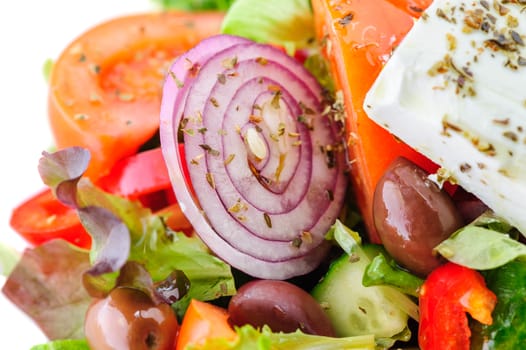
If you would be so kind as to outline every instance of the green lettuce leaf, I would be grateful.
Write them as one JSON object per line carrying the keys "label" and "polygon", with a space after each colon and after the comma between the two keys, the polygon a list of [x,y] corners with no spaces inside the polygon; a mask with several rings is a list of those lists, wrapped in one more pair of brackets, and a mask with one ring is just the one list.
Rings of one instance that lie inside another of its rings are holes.
{"label": "green lettuce leaf", "polygon": [[497,297],[497,303],[492,314],[493,322],[491,325],[483,325],[479,323],[474,323],[472,328],[474,331],[472,337],[472,349],[485,349],[489,350],[506,349],[521,349],[526,342],[526,262],[522,261],[513,261],[498,268],[483,272],[487,286],[494,292]]}
{"label": "green lettuce leaf", "polygon": [[30,350],[91,350],[86,340],[82,339],[74,340],[69,339],[67,340],[58,340],[50,342],[45,344],[41,344],[33,346]]}
{"label": "green lettuce leaf", "polygon": [[406,294],[416,297],[419,297],[419,290],[423,283],[423,280],[400,268],[392,258],[388,257],[386,251],[378,253],[372,260],[370,264],[366,267],[362,281],[363,285],[367,287],[372,286],[386,285],[391,286]]}
{"label": "green lettuce leaf", "polygon": [[289,54],[293,54],[296,49],[311,47],[315,38],[314,23],[313,12],[309,0],[268,0],[264,1],[258,0],[236,0],[228,11],[222,25],[221,32],[225,34],[237,35],[251,39],[257,42],[268,43],[278,45],[284,47]]}
{"label": "green lettuce leaf", "polygon": [[186,350],[286,350],[317,350],[350,349],[375,349],[375,343],[374,336],[370,335],[351,337],[344,337],[340,338],[320,336],[306,334],[299,331],[291,333],[274,333],[267,327],[258,330],[249,325],[244,326],[236,329],[238,336],[236,340],[229,341],[224,339],[210,339],[202,345],[189,346]]}
{"label": "green lettuce leaf", "polygon": [[[507,233],[499,231],[507,226],[493,221],[490,226],[477,226],[481,223],[480,221],[460,229],[434,249],[445,258],[455,263],[478,270],[485,270],[494,269],[518,258],[522,259],[526,258],[526,245],[513,238]],[[494,228],[499,229],[497,232]]]}
{"label": "green lettuce leaf", "polygon": [[173,232],[166,227],[162,218],[153,214],[150,209],[143,207],[139,201],[133,201],[107,193],[96,186],[88,179],[82,177],[90,159],[88,151],[79,147],[73,147],[52,153],[44,152],[39,164],[39,170],[44,182],[51,187],[59,200],[77,209],[82,223],[94,240],[90,253],[92,266],[84,276],[84,284],[92,296],[103,296],[115,286],[117,273],[127,261],[134,261],[143,265],[149,273],[155,284],[168,278],[177,270],[182,271],[190,282],[190,291],[176,306],[180,313],[185,311],[190,298],[206,301],[234,294],[236,290],[230,266],[213,255],[197,236],[189,238],[180,232]]}
{"label": "green lettuce leaf", "polygon": [[12,270],[20,259],[20,255],[15,249],[4,244],[0,241],[0,275],[6,276],[9,275]]}
{"label": "green lettuce leaf", "polygon": [[224,11],[228,9],[236,0],[152,0],[152,2],[159,6],[163,9],[175,9],[191,11],[218,10]]}

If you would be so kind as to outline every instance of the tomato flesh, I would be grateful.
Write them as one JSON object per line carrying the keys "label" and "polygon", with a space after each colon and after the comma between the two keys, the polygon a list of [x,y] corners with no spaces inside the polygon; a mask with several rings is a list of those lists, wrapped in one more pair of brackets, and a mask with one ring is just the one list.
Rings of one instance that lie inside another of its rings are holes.
{"label": "tomato flesh", "polygon": [[75,209],[66,206],[57,200],[50,189],[46,188],[22,203],[14,209],[10,218],[10,226],[28,242],[34,245],[38,245],[53,238],[61,238],[80,247],[86,248],[90,248],[91,244],[91,238],[80,222]]}
{"label": "tomato flesh", "polygon": [[53,137],[58,149],[73,146],[81,146],[90,150],[92,158],[85,176],[95,180],[106,175],[118,160],[136,153],[142,145],[153,137],[159,128],[159,116],[162,86],[167,66],[179,55],[203,39],[219,32],[223,14],[218,12],[191,13],[169,11],[156,13],[139,14],[116,18],[94,27],[83,33],[64,50],[55,62],[49,79],[49,120]]}

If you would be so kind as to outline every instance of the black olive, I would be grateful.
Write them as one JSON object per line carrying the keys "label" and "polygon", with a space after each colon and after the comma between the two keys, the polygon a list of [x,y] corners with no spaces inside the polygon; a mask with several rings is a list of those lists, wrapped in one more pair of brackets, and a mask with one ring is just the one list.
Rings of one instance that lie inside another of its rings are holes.
{"label": "black olive", "polygon": [[126,287],[120,287],[111,291],[107,298],[95,300],[87,310],[84,327],[86,338],[91,348],[99,350],[110,349],[137,349],[151,350],[172,349],[174,345],[178,328],[178,323],[174,312],[168,304],[155,304],[149,296],[140,290]]}
{"label": "black olive", "polygon": [[335,336],[335,332],[329,319],[324,310],[312,296],[304,290],[289,282],[274,280],[254,280],[243,285],[231,299],[228,308],[231,324],[238,326],[249,324],[255,327],[266,325],[275,332],[293,332],[299,329],[305,333],[328,336]]}
{"label": "black olive", "polygon": [[373,202],[373,213],[375,226],[384,246],[390,255],[403,267],[420,276],[425,276],[443,261],[433,253],[433,248],[463,225],[463,219],[448,193],[439,188],[437,184],[430,180],[427,173],[415,164],[403,157],[398,157],[390,166],[379,181],[375,190]]}

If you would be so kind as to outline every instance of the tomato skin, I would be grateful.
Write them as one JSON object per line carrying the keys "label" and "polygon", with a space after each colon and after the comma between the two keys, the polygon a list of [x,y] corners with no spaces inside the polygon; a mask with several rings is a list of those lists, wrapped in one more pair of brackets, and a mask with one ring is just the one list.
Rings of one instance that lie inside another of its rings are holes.
{"label": "tomato skin", "polygon": [[471,332],[468,322],[466,311],[475,319],[484,324],[492,324],[491,314],[497,302],[495,294],[487,288],[482,275],[477,271],[449,262],[434,270],[428,277],[423,285],[419,296],[420,320],[418,338],[421,350],[469,350]]}
{"label": "tomato skin", "polygon": [[37,193],[20,204],[13,210],[10,219],[10,226],[29,243],[33,245],[38,245],[51,239],[59,238],[63,239],[80,247],[89,249],[91,246],[91,237],[86,231],[80,222],[76,210],[66,206],[57,200],[50,189],[47,188]]}
{"label": "tomato skin", "polygon": [[[166,216],[166,224],[175,231],[182,231],[189,235],[193,232],[193,228],[182,212],[176,201],[160,147],[121,159],[112,169],[110,173],[97,181],[96,185],[107,192],[133,200],[138,200],[157,214]],[[47,188],[36,194],[16,207],[11,215],[10,224],[12,228],[31,244],[38,245],[51,239],[62,238],[82,248],[91,248],[91,237],[86,231],[80,222],[75,209],[66,206],[56,199],[51,190]],[[184,151],[182,143],[179,150],[184,157]],[[185,173],[188,179],[188,173],[185,168]]]}
{"label": "tomato skin", "polygon": [[224,338],[230,340],[236,339],[237,335],[228,322],[228,312],[224,309],[209,303],[200,301],[193,299],[190,304],[186,312],[180,327],[176,345],[174,350],[184,350],[188,345],[195,344],[201,344],[208,339],[219,338]]}
{"label": "tomato skin", "polygon": [[414,9],[424,9],[433,1],[427,0],[313,0],[312,4],[314,12],[315,24],[318,39],[327,43],[322,50],[329,61],[337,89],[343,91],[345,110],[347,115],[348,143],[351,162],[351,180],[356,189],[356,199],[372,243],[380,243],[372,216],[372,205],[375,186],[392,161],[399,156],[404,156],[428,171],[433,171],[438,167],[425,157],[399,141],[384,129],[368,118],[363,108],[363,104],[366,94],[394,49],[411,28],[415,19],[421,12]]}
{"label": "tomato skin", "polygon": [[218,12],[189,13],[169,11],[120,17],[94,27],[83,33],[66,48],[54,64],[49,81],[48,113],[51,130],[58,149],[73,146],[82,146],[90,150],[92,158],[86,175],[93,180],[105,175],[118,160],[137,152],[140,146],[150,139],[158,130],[162,83],[165,71],[172,60],[204,38],[219,32],[223,14]]}

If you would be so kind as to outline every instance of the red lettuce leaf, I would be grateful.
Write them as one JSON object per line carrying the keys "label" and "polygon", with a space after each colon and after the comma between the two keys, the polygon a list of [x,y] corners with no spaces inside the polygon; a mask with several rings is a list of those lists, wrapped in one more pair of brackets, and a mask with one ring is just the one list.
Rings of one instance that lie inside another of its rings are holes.
{"label": "red lettuce leaf", "polygon": [[83,330],[84,316],[91,301],[91,297],[82,286],[82,276],[85,271],[90,268],[89,253],[62,240],[52,240],[32,249],[26,249],[18,263],[13,270],[2,289],[5,296],[32,318],[49,339],[79,339],[84,337]]}

